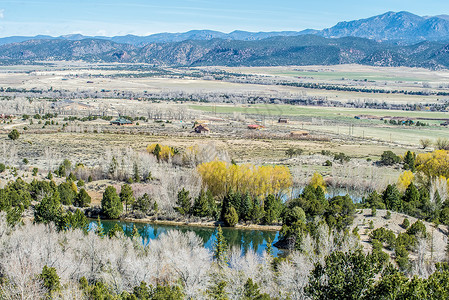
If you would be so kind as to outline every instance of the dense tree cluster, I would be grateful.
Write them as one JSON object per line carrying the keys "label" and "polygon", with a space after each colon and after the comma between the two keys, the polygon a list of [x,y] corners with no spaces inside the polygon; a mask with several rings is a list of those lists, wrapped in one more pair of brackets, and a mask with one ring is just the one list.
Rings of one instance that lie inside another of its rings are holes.
{"label": "dense tree cluster", "polygon": [[299,197],[288,201],[285,205],[281,215],[283,222],[282,230],[280,231],[281,239],[278,244],[280,247],[300,250],[303,246],[303,240],[306,235],[310,235],[316,239],[316,227],[323,222],[327,224],[330,228],[342,231],[352,224],[354,218],[355,206],[352,200],[349,196],[336,196],[330,199],[326,199],[323,188],[319,186],[314,187],[311,183],[310,185],[306,186]]}

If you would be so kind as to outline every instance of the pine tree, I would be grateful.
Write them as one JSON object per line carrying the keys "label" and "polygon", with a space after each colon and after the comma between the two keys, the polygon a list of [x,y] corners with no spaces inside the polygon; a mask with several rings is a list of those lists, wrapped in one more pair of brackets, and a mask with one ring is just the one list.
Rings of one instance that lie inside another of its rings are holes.
{"label": "pine tree", "polygon": [[161,156],[161,150],[162,150],[159,144],[156,144],[155,149],[154,147],[153,153],[156,157],[158,161],[160,160]]}
{"label": "pine tree", "polygon": [[101,203],[101,208],[108,218],[115,219],[119,217],[123,210],[123,206],[118,195],[117,194],[116,189],[112,186],[108,186],[103,194],[103,197]]}
{"label": "pine tree", "polygon": [[40,223],[44,223],[46,224],[51,222],[58,223],[60,219],[63,214],[63,210],[60,201],[59,194],[56,190],[52,195],[44,197],[39,204],[35,206],[34,216],[35,222]]}
{"label": "pine tree", "polygon": [[189,214],[191,209],[191,199],[189,196],[189,191],[185,190],[185,188],[182,188],[182,190],[178,192],[177,199],[177,203],[178,207],[176,207],[176,209],[180,214],[185,215]]}
{"label": "pine tree", "polygon": [[122,227],[117,224],[119,223],[115,223],[112,229],[109,230],[108,235],[109,238],[118,237],[119,234],[124,232]]}
{"label": "pine tree", "polygon": [[240,208],[241,206],[241,214],[240,218],[246,221],[252,220],[251,219],[251,212],[253,208],[253,202],[249,193],[246,193],[241,199],[242,202]]}
{"label": "pine tree", "polygon": [[52,292],[58,291],[61,287],[60,283],[60,279],[54,267],[48,267],[46,264],[43,268],[42,272],[39,276],[39,279],[41,279],[44,287],[47,289],[49,298],[53,298],[51,296]]}
{"label": "pine tree", "polygon": [[227,262],[227,252],[228,248],[226,240],[223,235],[222,229],[220,225],[219,225],[217,229],[216,242],[215,240],[214,249],[214,257],[217,262],[221,267],[225,265]]}
{"label": "pine tree", "polygon": [[210,299],[219,300],[229,300],[229,299],[225,290],[226,286],[227,286],[227,282],[222,280],[215,280],[214,284],[208,288],[206,292]]}
{"label": "pine tree", "polygon": [[75,198],[74,205],[80,207],[85,207],[90,206],[87,204],[91,203],[91,198],[85,189],[81,189],[77,196]]}
{"label": "pine tree", "polygon": [[123,203],[125,203],[125,207],[126,213],[128,210],[128,206],[134,204],[135,200],[131,186],[128,184],[123,184],[121,188],[120,195],[120,201]]}
{"label": "pine tree", "polygon": [[280,206],[277,200],[274,196],[274,195],[269,194],[265,199],[265,204],[264,208],[265,210],[265,215],[264,220],[265,224],[271,224],[277,220],[279,216],[280,212]]}
{"label": "pine tree", "polygon": [[224,222],[226,226],[233,227],[237,224],[239,220],[238,215],[236,210],[232,205],[227,211],[224,218]]}
{"label": "pine tree", "polygon": [[400,193],[396,186],[394,185],[389,184],[384,192],[382,197],[387,209],[399,212],[402,211],[402,201],[400,197]]}
{"label": "pine tree", "polygon": [[101,222],[100,216],[98,216],[97,221],[97,225],[95,233],[99,236],[102,237],[104,237],[105,234],[103,226]]}
{"label": "pine tree", "polygon": [[218,219],[218,210],[216,202],[211,191],[208,190],[206,194],[207,195],[208,209],[208,215],[216,220]]}
{"label": "pine tree", "polygon": [[140,178],[139,170],[137,162],[134,162],[133,166],[133,170],[134,174],[133,175],[133,180],[134,182],[139,183],[141,179]]}
{"label": "pine tree", "polygon": [[192,209],[192,214],[195,216],[201,217],[205,217],[209,215],[209,209],[208,200],[206,194],[203,189],[201,191],[197,198],[195,198],[194,203]]}
{"label": "pine tree", "polygon": [[415,172],[415,157],[416,157],[415,153],[411,152],[412,151],[407,151],[405,156],[404,157],[404,168],[405,170],[409,170],[413,172]]}
{"label": "pine tree", "polygon": [[407,188],[404,194],[404,201],[411,203],[413,203],[418,204],[419,202],[420,195],[419,191],[413,183],[413,181]]}
{"label": "pine tree", "polygon": [[270,299],[270,297],[266,294],[261,294],[259,290],[259,287],[257,283],[253,283],[253,280],[250,278],[248,278],[244,286],[243,300],[261,300]]}

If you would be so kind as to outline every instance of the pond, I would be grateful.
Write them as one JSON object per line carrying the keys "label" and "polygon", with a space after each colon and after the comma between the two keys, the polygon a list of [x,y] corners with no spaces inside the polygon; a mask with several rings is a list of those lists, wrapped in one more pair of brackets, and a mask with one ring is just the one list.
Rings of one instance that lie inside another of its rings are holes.
{"label": "pond", "polygon": [[[216,228],[181,225],[166,225],[134,222],[130,222],[111,220],[101,220],[106,234],[116,223],[122,227],[126,235],[130,237],[134,224],[142,238],[143,245],[147,245],[150,240],[158,238],[162,234],[170,230],[175,230],[185,232],[192,231],[202,239],[204,247],[213,251],[214,244],[217,232]],[[279,233],[274,231],[260,230],[255,230],[228,228],[223,228],[223,234],[231,248],[235,246],[240,248],[243,254],[252,248],[256,253],[261,254],[266,250],[267,245],[267,241],[277,242],[279,238]],[[272,254],[276,256],[284,254],[282,250],[272,246]],[[89,226],[90,230],[96,226],[96,221],[91,220]]]}

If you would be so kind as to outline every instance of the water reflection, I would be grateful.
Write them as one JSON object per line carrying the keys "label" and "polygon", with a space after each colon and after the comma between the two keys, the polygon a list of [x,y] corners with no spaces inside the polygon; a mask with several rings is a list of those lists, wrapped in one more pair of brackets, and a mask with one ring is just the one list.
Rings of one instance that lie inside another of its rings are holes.
{"label": "water reflection", "polygon": [[[183,232],[183,233],[191,231],[200,237],[205,247],[212,250],[216,237],[216,228],[176,225],[165,225],[116,221],[103,220],[102,223],[106,234],[116,223],[122,227],[126,235],[130,236],[134,225],[135,225],[142,238],[143,245],[147,245],[151,239],[155,239],[163,233],[172,230],[177,230]],[[252,249],[258,254],[262,254],[267,249],[267,241],[272,241],[274,244],[278,239],[278,232],[259,230],[241,230],[229,228],[223,228],[223,234],[230,246],[240,248],[243,254]],[[281,255],[283,251],[273,246],[272,249],[272,254],[275,256]],[[89,227],[94,228],[97,222],[92,220]]]}

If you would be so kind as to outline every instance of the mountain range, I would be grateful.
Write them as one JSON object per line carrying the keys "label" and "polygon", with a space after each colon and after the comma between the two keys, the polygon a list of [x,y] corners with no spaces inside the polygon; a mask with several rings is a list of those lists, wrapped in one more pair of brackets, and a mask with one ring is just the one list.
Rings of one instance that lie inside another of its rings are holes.
{"label": "mountain range", "polygon": [[109,37],[101,36],[86,36],[79,34],[73,34],[54,37],[46,35],[39,35],[30,37],[24,36],[15,36],[0,38],[0,45],[12,43],[17,43],[30,40],[47,40],[51,39],[70,40],[97,39],[107,40],[118,43],[124,43],[138,46],[142,46],[153,43],[181,42],[187,40],[206,40],[219,39],[249,41],[256,40],[260,40],[277,36],[295,36],[311,34],[329,38],[337,38],[351,36],[371,39],[381,41],[399,42],[404,44],[408,44],[423,41],[449,41],[449,15],[427,16],[420,16],[407,12],[403,11],[401,12],[388,12],[384,14],[368,18],[346,22],[340,22],[333,27],[321,30],[308,29],[301,31],[288,31],[258,32],[234,31],[230,33],[208,30],[193,30],[182,33],[161,33],[145,36],[130,35]]}
{"label": "mountain range", "polygon": [[252,66],[330,64],[356,63],[385,66],[414,66],[430,68],[449,68],[449,16],[443,15],[430,17],[426,16],[422,17],[406,12],[388,12],[371,18],[339,23],[333,27],[322,30],[289,31],[277,32],[257,32],[235,31],[228,34],[209,30],[198,30],[181,33],[163,33],[146,36],[136,36],[132,35],[109,37],[89,37],[81,35],[69,35],[57,37],[45,36],[24,37],[14,36],[0,39],[0,62],[50,60],[80,60],[102,62],[141,62],[162,65],[193,66],[204,65],[226,65],[230,66],[243,65]]}

